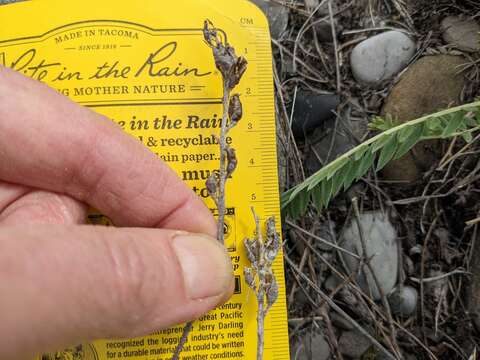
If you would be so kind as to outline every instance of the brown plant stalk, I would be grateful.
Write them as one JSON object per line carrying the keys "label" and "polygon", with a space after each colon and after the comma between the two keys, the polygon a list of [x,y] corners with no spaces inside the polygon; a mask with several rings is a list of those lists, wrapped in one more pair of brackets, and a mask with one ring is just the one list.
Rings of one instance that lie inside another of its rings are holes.
{"label": "brown plant stalk", "polygon": [[[225,226],[226,198],[225,187],[228,179],[236,169],[237,165],[237,160],[235,150],[227,144],[226,139],[228,132],[241,120],[243,113],[242,105],[239,94],[231,95],[232,90],[237,86],[241,79],[247,68],[247,62],[245,58],[236,56],[234,47],[231,47],[226,40],[221,38],[218,31],[208,19],[204,23],[203,33],[205,41],[212,51],[216,66],[222,75],[223,85],[223,114],[221,124],[220,137],[218,141],[220,149],[220,162],[218,171],[214,171],[210,177],[206,180],[206,187],[210,196],[214,201],[218,210],[217,233],[217,240],[223,245],[225,241],[224,224]],[[193,327],[193,322],[189,322],[185,326],[181,337],[173,355],[172,360],[178,360]]]}

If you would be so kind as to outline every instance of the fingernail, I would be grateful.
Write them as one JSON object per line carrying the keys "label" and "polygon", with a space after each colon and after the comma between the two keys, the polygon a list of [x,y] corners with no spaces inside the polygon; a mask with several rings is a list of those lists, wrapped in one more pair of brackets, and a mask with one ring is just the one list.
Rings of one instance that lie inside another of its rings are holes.
{"label": "fingernail", "polygon": [[173,240],[173,248],[175,252],[182,269],[185,288],[187,295],[190,299],[199,299],[216,296],[221,296],[230,291],[233,276],[231,260],[224,247],[219,244],[216,239],[204,235],[190,234],[177,234]]}

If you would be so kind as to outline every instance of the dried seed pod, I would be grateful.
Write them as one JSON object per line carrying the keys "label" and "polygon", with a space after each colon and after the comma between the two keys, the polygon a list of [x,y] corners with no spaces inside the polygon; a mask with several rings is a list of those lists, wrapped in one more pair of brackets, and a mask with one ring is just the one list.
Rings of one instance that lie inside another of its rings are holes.
{"label": "dried seed pod", "polygon": [[257,241],[254,239],[244,238],[244,243],[246,250],[248,260],[252,263],[252,265],[256,266],[258,259],[259,249]]}
{"label": "dried seed pod", "polygon": [[226,82],[228,80],[229,87],[232,88],[229,80],[234,70],[236,63],[236,56],[233,48],[228,45],[224,46],[222,43],[213,48],[213,52],[216,66],[221,73]]}
{"label": "dried seed pod", "polygon": [[237,160],[235,149],[228,147],[226,151],[227,155],[227,172],[226,174],[227,178],[230,177],[235,170],[237,166],[238,161]]}
{"label": "dried seed pod", "polygon": [[216,200],[218,188],[218,182],[217,177],[215,173],[212,173],[208,178],[206,181],[206,187],[210,197],[211,197],[215,200]]}
{"label": "dried seed pod", "polygon": [[266,247],[265,252],[265,260],[270,264],[272,264],[277,256],[279,251],[279,243],[276,243],[278,246]]}
{"label": "dried seed pod", "polygon": [[243,109],[239,94],[235,94],[230,98],[229,107],[229,117],[231,122],[230,126],[232,127],[236,125],[241,119],[243,115]]}
{"label": "dried seed pod", "polygon": [[216,29],[211,22],[207,20],[204,23],[204,28],[203,30],[204,38],[207,43],[212,49],[216,66],[221,73],[225,81],[230,79],[232,74],[234,73],[234,70],[237,63],[237,57],[235,54],[234,48],[227,44],[223,44],[222,40],[220,38]]}
{"label": "dried seed pod", "polygon": [[267,284],[266,293],[267,307],[267,311],[272,307],[277,300],[278,298],[279,288],[278,290],[278,285],[275,278],[272,273],[271,281]]}
{"label": "dried seed pod", "polygon": [[267,240],[265,246],[265,260],[271,264],[274,261],[280,250],[281,245],[280,236],[276,230],[275,223],[275,219],[276,218],[272,217],[267,220],[266,224],[267,230]]}
{"label": "dried seed pod", "polygon": [[218,32],[211,21],[207,19],[207,20],[204,21],[204,26],[203,31],[204,39],[208,45],[209,46],[213,48],[213,47],[217,47],[218,45],[222,43],[218,35]]}
{"label": "dried seed pod", "polygon": [[254,270],[251,268],[246,267],[245,266],[244,271],[245,280],[248,286],[255,291],[256,291],[256,288]]}
{"label": "dried seed pod", "polygon": [[242,56],[235,59],[235,63],[233,69],[233,71],[230,78],[229,85],[230,89],[233,89],[240,81],[244,74],[247,69],[248,61]]}

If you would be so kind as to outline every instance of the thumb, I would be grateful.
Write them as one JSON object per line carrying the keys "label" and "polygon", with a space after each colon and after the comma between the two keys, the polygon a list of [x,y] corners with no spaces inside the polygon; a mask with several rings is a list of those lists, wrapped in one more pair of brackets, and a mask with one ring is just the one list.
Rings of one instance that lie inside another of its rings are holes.
{"label": "thumb", "polygon": [[2,317],[0,324],[0,359],[27,358],[37,353],[56,350],[64,346],[99,338],[133,337],[143,335],[182,322],[195,319],[228,299],[233,289],[233,278],[230,260],[224,248],[213,238],[168,230],[142,229],[121,229],[87,226],[73,226],[43,227],[36,226],[29,228],[1,228],[0,233],[0,310]]}

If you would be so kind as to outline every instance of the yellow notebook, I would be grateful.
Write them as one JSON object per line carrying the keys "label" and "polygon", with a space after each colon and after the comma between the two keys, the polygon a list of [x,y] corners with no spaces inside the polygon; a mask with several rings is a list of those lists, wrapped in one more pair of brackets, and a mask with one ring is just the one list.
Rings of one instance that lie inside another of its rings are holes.
{"label": "yellow notebook", "polygon": [[[204,20],[209,19],[221,30],[238,54],[246,57],[249,63],[247,71],[236,90],[242,95],[244,114],[242,121],[231,132],[228,139],[236,149],[239,166],[227,185],[226,244],[230,252],[236,277],[235,295],[229,302],[196,321],[180,359],[256,359],[256,298],[245,282],[242,270],[247,263],[243,239],[253,234],[255,226],[250,209],[253,205],[262,220],[272,216],[280,220],[277,169],[275,119],[270,38],[266,19],[257,7],[246,0],[155,0],[133,1],[103,0],[33,0],[0,6],[0,63],[45,83],[77,102],[109,117],[142,142],[175,170],[182,179],[214,210],[214,203],[209,197],[204,182],[213,170],[218,168],[219,151],[214,134],[218,134],[222,110],[222,78],[215,66],[211,50],[204,42],[202,30]],[[180,326],[137,339],[97,341],[91,344],[81,344],[54,354],[39,355],[42,360],[170,359],[182,331]],[[275,262],[274,270],[280,289],[279,299],[266,318],[265,359],[276,360],[289,359],[283,260],[281,254]],[[92,214],[91,221],[101,223],[107,221],[99,214]]]}

